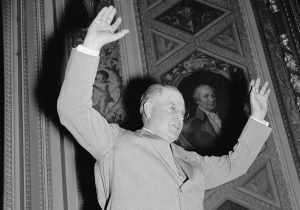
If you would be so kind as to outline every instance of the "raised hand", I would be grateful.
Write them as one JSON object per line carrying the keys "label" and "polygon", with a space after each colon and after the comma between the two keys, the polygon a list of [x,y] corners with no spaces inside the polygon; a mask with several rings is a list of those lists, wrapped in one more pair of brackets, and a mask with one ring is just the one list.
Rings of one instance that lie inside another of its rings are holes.
{"label": "raised hand", "polygon": [[258,120],[264,120],[265,117],[267,112],[268,106],[268,98],[270,93],[270,89],[267,89],[268,83],[266,81],[260,90],[260,84],[261,82],[259,78],[255,80],[251,80],[250,86],[251,90],[250,95],[251,113],[252,113],[251,116]]}
{"label": "raised hand", "polygon": [[91,49],[99,51],[104,45],[120,39],[125,36],[125,34],[129,33],[129,30],[125,29],[115,33],[122,21],[121,17],[118,17],[115,22],[111,24],[114,17],[116,13],[116,9],[112,6],[108,6],[110,7],[105,7],[101,9],[101,10],[91,24],[88,29],[87,34],[83,43],[83,47],[84,46]]}

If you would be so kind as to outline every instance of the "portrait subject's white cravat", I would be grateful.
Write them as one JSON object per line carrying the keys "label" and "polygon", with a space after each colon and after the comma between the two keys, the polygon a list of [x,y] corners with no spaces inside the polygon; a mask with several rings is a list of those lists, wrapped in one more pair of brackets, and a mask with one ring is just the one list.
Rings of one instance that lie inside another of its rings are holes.
{"label": "portrait subject's white cravat", "polygon": [[222,122],[220,118],[217,113],[207,111],[207,110],[202,109],[204,108],[198,107],[203,111],[204,111],[208,118],[214,129],[217,134],[220,134],[222,126]]}

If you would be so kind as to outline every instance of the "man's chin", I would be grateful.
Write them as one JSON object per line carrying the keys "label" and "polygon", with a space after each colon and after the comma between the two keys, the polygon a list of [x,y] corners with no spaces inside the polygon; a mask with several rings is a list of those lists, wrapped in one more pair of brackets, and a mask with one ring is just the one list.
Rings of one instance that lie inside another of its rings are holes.
{"label": "man's chin", "polygon": [[179,134],[174,134],[170,137],[172,138],[169,138],[170,143],[171,143],[177,140],[179,136]]}
{"label": "man's chin", "polygon": [[209,111],[215,111],[216,107],[217,106],[213,105],[209,107]]}
{"label": "man's chin", "polygon": [[175,139],[172,138],[168,139],[168,142],[171,143],[175,142],[177,139],[178,138]]}

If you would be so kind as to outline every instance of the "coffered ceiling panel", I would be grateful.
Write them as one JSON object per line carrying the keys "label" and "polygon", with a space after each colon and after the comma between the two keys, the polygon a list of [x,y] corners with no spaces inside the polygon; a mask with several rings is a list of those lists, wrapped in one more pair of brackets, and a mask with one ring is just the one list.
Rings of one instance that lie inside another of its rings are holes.
{"label": "coffered ceiling panel", "polygon": [[233,75],[239,73],[245,74],[242,68],[240,68],[238,64],[235,65],[220,59],[221,58],[212,57],[215,55],[209,55],[206,53],[199,51],[201,50],[196,50],[187,57],[173,67],[172,66],[172,71],[168,71],[164,73],[159,77],[162,83],[170,85],[175,84],[173,85],[179,84],[182,79],[191,74],[195,72],[210,72],[221,75],[229,80],[236,75]]}
{"label": "coffered ceiling panel", "polygon": [[[146,63],[149,75],[159,80],[159,76],[167,71],[173,72],[174,63],[182,62],[195,51],[200,48],[212,53],[212,57],[219,57],[227,63],[236,63],[241,66],[254,69],[249,74],[255,74],[254,67],[254,63],[248,62],[252,60],[249,51],[245,46],[249,45],[248,39],[244,33],[240,31],[244,26],[240,18],[240,14],[235,5],[225,1],[180,0],[175,0],[153,1],[146,0],[144,1],[137,1],[142,32]],[[179,43],[178,47],[176,43]]]}
{"label": "coffered ceiling panel", "polygon": [[152,30],[151,32],[154,50],[154,52],[155,58],[157,63],[161,62],[163,59],[169,56],[183,46],[185,43],[171,36]]}
{"label": "coffered ceiling panel", "polygon": [[239,38],[238,32],[235,23],[231,23],[231,24],[211,38],[209,41],[210,42],[215,45],[218,46],[225,48],[228,50],[232,51],[234,53],[238,54],[239,56],[243,56],[243,54],[241,44]]}
{"label": "coffered ceiling panel", "polygon": [[245,207],[230,200],[226,200],[223,204],[220,204],[222,205],[218,207],[217,210],[250,210],[250,209]]}
{"label": "coffered ceiling panel", "polygon": [[277,186],[274,177],[270,162],[268,160],[268,162],[264,164],[260,167],[252,172],[241,184],[239,188],[242,191],[252,196],[254,196],[260,199],[262,199],[266,202],[268,202],[273,205],[280,208],[280,204]]}
{"label": "coffered ceiling panel", "polygon": [[211,25],[218,20],[222,19],[223,16],[227,13],[224,9],[218,8],[214,5],[210,5],[206,3],[194,0],[188,1],[179,1],[177,2],[154,19],[159,22],[167,25],[168,26],[174,27],[180,30],[188,33],[194,35],[208,26]]}
{"label": "coffered ceiling panel", "polygon": [[152,8],[153,7],[157,4],[161,2],[163,0],[145,0],[146,5],[148,9]]}

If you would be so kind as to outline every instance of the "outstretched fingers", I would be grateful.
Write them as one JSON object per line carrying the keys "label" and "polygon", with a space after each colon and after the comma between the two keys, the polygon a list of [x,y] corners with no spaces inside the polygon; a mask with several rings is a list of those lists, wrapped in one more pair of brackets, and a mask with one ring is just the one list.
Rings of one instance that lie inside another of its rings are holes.
{"label": "outstretched fingers", "polygon": [[108,24],[112,24],[111,23],[116,13],[116,9],[112,6],[108,6],[110,7],[103,7],[97,15],[95,19],[94,20],[98,22],[99,21],[104,22]]}
{"label": "outstretched fingers", "polygon": [[259,91],[259,87],[261,82],[260,78],[257,78],[254,85],[254,90],[257,94]]}
{"label": "outstretched fingers", "polygon": [[260,89],[259,94],[264,95],[265,95],[267,89],[268,83],[269,82],[265,82],[262,88]]}
{"label": "outstretched fingers", "polygon": [[110,6],[107,10],[103,18],[104,18],[104,20],[107,24],[111,24],[112,21],[116,13],[116,9],[114,7]]}
{"label": "outstretched fingers", "polygon": [[270,94],[271,90],[269,89],[267,89],[264,95],[265,98],[268,98]]}
{"label": "outstretched fingers", "polygon": [[121,31],[114,34],[112,35],[114,35],[114,39],[115,41],[120,39],[126,35],[128,32],[129,34],[129,30],[125,29],[121,30]]}
{"label": "outstretched fingers", "polygon": [[107,7],[103,7],[98,14],[95,19],[96,21],[103,20],[104,19],[104,15],[107,13],[105,12],[109,9]]}
{"label": "outstretched fingers", "polygon": [[108,6],[110,7],[105,7],[101,9],[101,10],[98,14],[95,19],[95,21],[99,22],[103,22],[109,26],[109,31],[113,33],[118,29],[122,21],[122,18],[120,17],[117,18],[115,22],[111,25],[112,22],[116,14],[116,9],[112,6]]}
{"label": "outstretched fingers", "polygon": [[270,89],[268,89],[268,84],[270,84],[266,81],[262,87],[260,88],[261,81],[260,78],[255,79],[257,80],[251,80],[249,87],[249,90],[250,94],[259,94],[267,98],[268,98],[268,97],[270,93]]}
{"label": "outstretched fingers", "polygon": [[252,86],[251,94],[254,96],[255,95],[259,95],[265,98],[266,99],[268,99],[269,96],[271,91],[270,90],[268,87],[269,82],[268,84],[267,80],[260,89],[260,86],[261,82],[260,78],[259,78],[255,80],[251,80],[250,86],[250,90]]}
{"label": "outstretched fingers", "polygon": [[122,21],[122,18],[120,17],[118,17],[114,23],[115,24],[111,25],[111,32],[114,33],[119,27]]}

